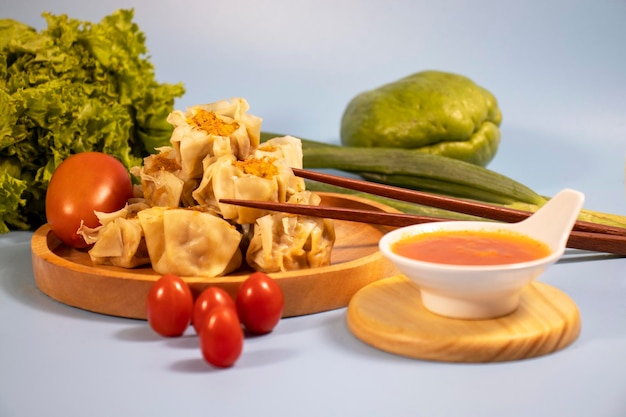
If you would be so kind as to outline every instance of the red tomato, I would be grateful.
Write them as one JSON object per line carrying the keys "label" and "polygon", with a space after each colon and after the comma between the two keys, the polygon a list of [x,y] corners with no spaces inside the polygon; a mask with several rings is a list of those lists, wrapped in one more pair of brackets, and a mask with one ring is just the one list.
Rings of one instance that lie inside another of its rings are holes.
{"label": "red tomato", "polygon": [[97,152],[85,152],[70,156],[60,164],[54,172],[49,183],[46,195],[46,213],[47,221],[51,229],[60,240],[70,246],[80,248],[87,246],[83,238],[76,233],[81,223],[82,219],[87,227],[95,227],[100,224],[93,211],[111,212],[122,209],[132,195],[132,185],[128,171],[124,165],[113,156]]}
{"label": "red tomato", "polygon": [[199,335],[201,351],[204,358],[208,363],[214,366],[224,368],[232,366],[240,356],[243,348],[244,335],[235,309],[222,305],[212,308],[201,325]]}
{"label": "red tomato", "polygon": [[283,293],[279,285],[273,279],[263,272],[255,272],[246,279],[239,288],[236,301],[237,311],[242,324],[252,333],[257,334],[263,334],[271,332],[280,320],[282,316],[284,305],[284,298]]}
{"label": "red tomato", "polygon": [[181,336],[190,324],[193,308],[193,297],[190,289],[186,282],[179,277],[173,274],[166,274],[159,278],[152,286],[147,296],[146,304],[147,308],[147,318],[150,325],[155,332],[166,337],[174,337]]}
{"label": "red tomato", "polygon": [[205,289],[198,297],[194,303],[192,322],[197,334],[199,334],[202,323],[210,311],[217,306],[222,305],[236,310],[235,303],[229,294],[224,290],[218,287],[211,286]]}

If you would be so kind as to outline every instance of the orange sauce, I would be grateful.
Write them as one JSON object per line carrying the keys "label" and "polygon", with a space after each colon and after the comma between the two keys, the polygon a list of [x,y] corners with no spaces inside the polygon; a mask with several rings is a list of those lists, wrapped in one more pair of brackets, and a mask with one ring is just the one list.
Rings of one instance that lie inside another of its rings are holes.
{"label": "orange sauce", "polygon": [[392,251],[402,256],[418,260],[436,263],[459,265],[490,265],[509,264],[534,260],[547,256],[550,252],[549,247],[545,244],[522,234],[506,231],[439,231],[419,234],[401,239],[392,246]]}

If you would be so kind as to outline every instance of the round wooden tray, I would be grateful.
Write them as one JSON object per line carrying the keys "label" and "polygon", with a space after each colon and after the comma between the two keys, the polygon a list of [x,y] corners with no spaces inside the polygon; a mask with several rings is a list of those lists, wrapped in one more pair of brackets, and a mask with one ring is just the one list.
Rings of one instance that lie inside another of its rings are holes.
{"label": "round wooden tray", "polygon": [[[73,249],[61,243],[46,224],[34,233],[31,244],[34,275],[38,288],[50,297],[68,305],[103,314],[140,319],[146,319],[145,299],[150,287],[160,277],[149,266],[130,269],[109,266],[93,265],[86,251]],[[391,263],[385,259],[378,250],[378,240],[390,228],[354,222],[335,221],[336,241],[332,254],[331,265],[319,268],[270,274],[280,284],[285,296],[284,317],[303,315],[345,307],[354,293],[366,285],[397,272]],[[197,277],[185,278],[195,295],[210,285],[221,287],[234,297],[240,284],[251,271],[241,271],[234,274],[215,278]],[[382,204],[358,197],[331,193],[318,193],[322,198],[322,205],[385,211],[396,211]]]}
{"label": "round wooden tray", "polygon": [[520,305],[515,312],[499,318],[484,320],[464,320],[448,318],[431,313],[421,303],[419,289],[403,275],[397,275],[369,284],[357,292],[349,303],[347,314],[347,324],[353,334],[364,342],[382,350],[411,358],[450,362],[499,362],[531,358],[551,353],[566,347],[577,339],[581,328],[580,315],[576,305],[565,293],[540,281],[529,284],[520,294]]}

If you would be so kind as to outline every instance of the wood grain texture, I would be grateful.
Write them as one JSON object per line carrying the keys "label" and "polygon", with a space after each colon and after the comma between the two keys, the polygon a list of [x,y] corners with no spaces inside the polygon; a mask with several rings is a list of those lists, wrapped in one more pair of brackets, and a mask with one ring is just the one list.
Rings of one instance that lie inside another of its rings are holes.
{"label": "wood grain texture", "polygon": [[577,306],[570,298],[559,290],[546,284],[537,282],[531,284],[523,291],[519,308],[508,316],[487,320],[461,320],[448,318],[434,314],[424,308],[420,300],[418,288],[402,274],[371,283],[357,292],[348,305],[347,324],[352,333],[364,342],[384,351],[412,358],[436,361],[480,363],[519,360],[548,354],[563,349],[576,340],[580,332],[581,322]]}
{"label": "wood grain texture", "polygon": [[[33,268],[36,283],[39,289],[50,297],[68,305],[103,314],[132,318],[145,319],[146,315],[145,299],[150,287],[160,277],[149,267],[126,269],[110,266],[94,266],[86,252],[70,248],[61,243],[45,224],[34,233],[31,243]],[[336,239],[330,266],[271,274],[281,287],[285,296],[284,317],[296,316],[345,307],[354,293],[363,287],[377,280],[396,274],[397,270],[378,250],[378,241],[389,229],[384,227],[344,221],[335,221]],[[244,270],[222,277],[185,277],[195,295],[210,285],[221,287],[234,297],[240,285],[251,271]],[[372,210],[395,211],[388,206],[358,197],[329,193],[319,193],[322,198],[322,204]]]}

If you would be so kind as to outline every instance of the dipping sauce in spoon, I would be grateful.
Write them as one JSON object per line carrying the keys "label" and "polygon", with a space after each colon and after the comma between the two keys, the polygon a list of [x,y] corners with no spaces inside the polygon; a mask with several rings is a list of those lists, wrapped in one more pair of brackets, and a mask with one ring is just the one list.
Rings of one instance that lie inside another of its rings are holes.
{"label": "dipping sauce in spoon", "polygon": [[436,231],[425,233],[421,233],[401,239],[392,245],[391,250],[397,254],[405,257],[427,262],[455,265],[497,265],[518,263],[540,259],[550,254],[550,249],[546,244],[522,234],[510,231],[495,231],[479,230],[453,231]]}

